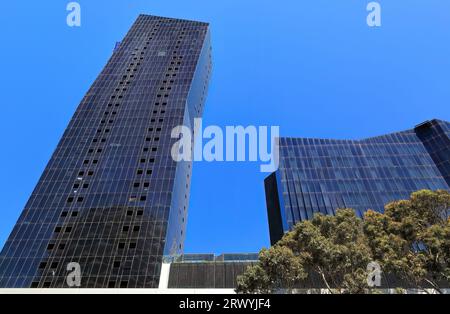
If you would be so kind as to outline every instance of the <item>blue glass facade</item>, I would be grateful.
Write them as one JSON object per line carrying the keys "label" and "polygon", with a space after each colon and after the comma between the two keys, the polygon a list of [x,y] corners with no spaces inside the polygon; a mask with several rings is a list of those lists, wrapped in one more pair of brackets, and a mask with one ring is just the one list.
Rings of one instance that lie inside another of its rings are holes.
{"label": "blue glass facade", "polygon": [[176,163],[171,156],[171,147],[178,139],[171,139],[172,128],[183,124],[191,126],[194,118],[202,116],[211,69],[211,53],[209,27],[207,23],[141,15],[123,40],[115,47],[113,55],[80,104],[3,249],[0,255],[0,287],[66,288],[67,267],[69,263],[80,263],[82,276],[81,288],[158,288],[162,260],[164,255],[177,255],[183,252],[192,170],[192,162]]}
{"label": "blue glass facade", "polygon": [[265,180],[266,196],[270,227],[271,241],[275,243],[298,222],[311,219],[315,213],[333,215],[338,208],[353,208],[360,217],[369,209],[383,212],[385,204],[394,200],[408,198],[412,192],[422,189],[436,190],[440,189],[449,190],[450,182],[450,122],[433,120],[421,124],[411,130],[386,135],[362,140],[343,140],[296,138],[280,138],[280,169]]}

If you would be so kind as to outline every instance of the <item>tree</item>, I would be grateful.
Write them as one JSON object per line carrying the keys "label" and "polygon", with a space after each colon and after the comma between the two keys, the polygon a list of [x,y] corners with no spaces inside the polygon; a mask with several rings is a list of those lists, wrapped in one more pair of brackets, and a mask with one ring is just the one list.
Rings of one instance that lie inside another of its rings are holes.
{"label": "tree", "polygon": [[311,276],[319,277],[326,288],[332,293],[365,293],[372,292],[367,282],[369,276],[367,266],[372,261],[377,262],[382,268],[384,274],[389,273],[411,286],[420,289],[430,286],[441,292],[440,282],[450,282],[449,258],[450,254],[450,220],[449,216],[450,194],[445,191],[433,191],[424,190],[412,194],[410,199],[393,202],[386,205],[384,213],[379,213],[371,210],[367,211],[363,219],[358,219],[353,209],[339,209],[334,216],[316,215],[312,220],[299,223],[290,232],[286,233],[282,240],[270,249],[261,251],[258,263],[238,278],[237,293],[271,293],[281,291],[292,292],[297,285]]}
{"label": "tree", "polygon": [[[310,221],[301,222],[276,245],[268,250],[263,250],[260,254],[259,264],[249,269],[243,276],[238,278],[237,293],[256,293],[260,290],[266,292],[272,292],[284,289],[290,293],[296,284],[306,279],[310,274],[317,274],[331,293],[339,292],[362,293],[367,286],[367,266],[371,259],[370,250],[363,233],[363,222],[357,218],[353,210],[349,209],[337,210],[336,216],[329,216],[317,215]],[[263,282],[263,286],[257,286],[257,290],[251,287]],[[259,277],[255,278],[256,273]]]}
{"label": "tree", "polygon": [[274,246],[268,250],[263,249],[260,254],[260,260],[258,265],[251,266],[243,276],[238,278],[238,291],[241,293],[273,293],[282,290],[289,292],[291,292],[296,282],[306,277],[306,276],[299,262],[301,262],[296,257],[290,248],[283,246]]}
{"label": "tree", "polygon": [[450,206],[450,194],[445,191],[434,191],[422,190],[412,194],[410,199],[390,203],[386,206],[384,214],[368,211],[365,216],[364,229],[375,260],[379,261],[385,273],[389,273],[404,281],[411,286],[422,290],[426,286],[430,286],[440,292],[440,282],[450,282],[449,256],[450,228],[449,210]]}

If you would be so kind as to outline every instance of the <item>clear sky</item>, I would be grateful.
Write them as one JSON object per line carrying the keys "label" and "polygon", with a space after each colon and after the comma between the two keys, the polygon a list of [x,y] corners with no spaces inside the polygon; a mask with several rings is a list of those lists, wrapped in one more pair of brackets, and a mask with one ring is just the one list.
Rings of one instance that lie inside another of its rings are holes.
{"label": "clear sky", "polygon": [[[257,0],[78,0],[82,8],[82,27],[70,29],[66,24],[66,0],[48,1],[2,1],[0,8],[0,95],[0,134],[2,147],[0,157],[0,247],[6,240],[79,102],[110,56],[116,41],[120,41],[140,13],[199,20],[211,23],[213,45],[214,71],[204,115],[204,124],[229,125],[279,125],[283,136],[341,138],[361,138],[409,128],[429,118],[450,119],[450,0],[380,0],[382,7],[382,28],[372,29],[366,25],[366,6],[369,0]],[[261,174],[256,163],[213,163],[195,162],[187,235],[186,251],[192,253],[252,252],[269,245],[268,227],[263,184],[265,174]]]}

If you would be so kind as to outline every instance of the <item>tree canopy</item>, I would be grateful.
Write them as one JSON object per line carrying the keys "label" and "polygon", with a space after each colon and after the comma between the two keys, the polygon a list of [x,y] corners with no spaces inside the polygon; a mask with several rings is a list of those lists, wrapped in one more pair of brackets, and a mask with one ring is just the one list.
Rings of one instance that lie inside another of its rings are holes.
{"label": "tree canopy", "polygon": [[291,292],[309,277],[314,276],[321,280],[321,285],[332,293],[367,293],[376,291],[367,283],[372,271],[367,266],[372,262],[379,264],[383,273],[391,275],[407,286],[425,290],[431,287],[440,293],[443,283],[447,289],[450,278],[449,258],[450,254],[450,194],[446,191],[436,191],[422,190],[412,194],[410,199],[397,201],[387,204],[383,214],[370,210],[366,212],[363,219],[358,218],[353,209],[338,209],[335,216],[316,215],[312,220],[301,222],[285,235],[281,241],[269,249],[262,249],[258,264],[248,268],[246,272],[238,278],[237,293],[262,293]]}

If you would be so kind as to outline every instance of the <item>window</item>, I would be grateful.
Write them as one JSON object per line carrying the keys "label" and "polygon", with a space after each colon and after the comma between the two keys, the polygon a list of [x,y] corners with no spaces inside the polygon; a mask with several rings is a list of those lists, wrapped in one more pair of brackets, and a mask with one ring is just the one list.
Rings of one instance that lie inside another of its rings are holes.
{"label": "window", "polygon": [[58,228],[57,226],[54,230],[55,233],[60,233],[62,229],[62,228],[58,226]]}
{"label": "window", "polygon": [[72,203],[74,200],[74,198],[73,197],[69,197],[67,200],[68,203]]}
{"label": "window", "polygon": [[115,288],[116,282],[114,281],[109,281],[108,284],[108,288]]}
{"label": "window", "polygon": [[78,212],[74,211],[75,212],[72,212],[71,216],[73,217],[77,217],[78,216]]}
{"label": "window", "polygon": [[119,242],[118,248],[120,249],[124,249],[125,247],[125,243],[121,242],[120,244]]}
{"label": "window", "polygon": [[140,230],[140,226],[134,226],[133,231],[134,232],[139,232]]}
{"label": "window", "polygon": [[58,266],[58,262],[54,262],[51,264],[51,268],[53,269],[56,269]]}
{"label": "window", "polygon": [[137,212],[137,216],[143,216],[144,213],[143,210],[138,210]]}
{"label": "window", "polygon": [[66,227],[65,232],[66,233],[70,233],[72,231],[72,227],[68,226],[70,227]]}
{"label": "window", "polygon": [[120,268],[121,264],[121,262],[119,261],[115,261],[113,265],[114,268]]}
{"label": "window", "polygon": [[137,245],[135,242],[133,242],[129,244],[129,248],[131,249],[135,249]]}
{"label": "window", "polygon": [[120,286],[120,288],[127,288],[128,286],[128,281],[121,281]]}
{"label": "window", "polygon": [[44,282],[43,286],[41,287],[46,288],[50,288],[51,286],[51,282]]}
{"label": "window", "polygon": [[138,188],[140,185],[140,183],[134,183],[133,187],[134,186],[136,188]]}
{"label": "window", "polygon": [[32,282],[31,287],[32,288],[38,288],[39,286],[39,282]]}
{"label": "window", "polygon": [[65,211],[61,213],[61,217],[67,217],[68,213],[69,212]]}
{"label": "window", "polygon": [[124,232],[128,232],[129,230],[129,226],[123,226],[122,231]]}
{"label": "window", "polygon": [[133,215],[133,211],[129,210],[128,212],[127,210],[127,216],[132,216]]}
{"label": "window", "polygon": [[48,250],[53,250],[55,245],[56,244],[48,244],[47,249]]}
{"label": "window", "polygon": [[45,269],[47,265],[47,263],[45,262],[41,262],[39,266],[39,269]]}
{"label": "window", "polygon": [[146,196],[141,196],[140,199],[140,201],[146,201],[147,197],[146,199]]}

